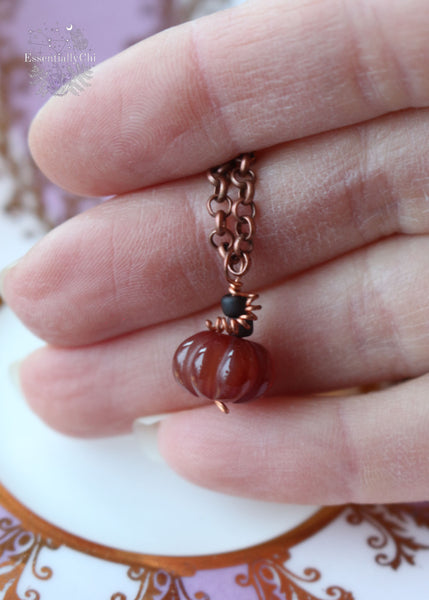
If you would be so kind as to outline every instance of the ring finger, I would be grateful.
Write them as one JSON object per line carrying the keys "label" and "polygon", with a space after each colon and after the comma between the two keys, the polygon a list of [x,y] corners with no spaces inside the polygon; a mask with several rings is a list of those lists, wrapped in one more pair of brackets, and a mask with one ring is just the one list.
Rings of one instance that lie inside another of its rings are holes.
{"label": "ring finger", "polygon": [[[264,291],[261,296],[264,306],[262,318],[257,323],[255,336],[271,353],[277,375],[270,393],[279,397],[318,392],[386,380],[397,380],[418,376],[429,371],[429,287],[426,276],[429,269],[429,238],[425,236],[396,236],[347,255]],[[171,361],[175,348],[185,338],[203,328],[204,319],[211,315],[205,311],[189,317],[151,327],[119,338],[83,348],[43,348],[32,355],[20,366],[23,390],[34,410],[53,427],[74,435],[105,435],[127,431],[136,417],[200,406],[207,401],[195,398],[177,385],[171,373]]]}

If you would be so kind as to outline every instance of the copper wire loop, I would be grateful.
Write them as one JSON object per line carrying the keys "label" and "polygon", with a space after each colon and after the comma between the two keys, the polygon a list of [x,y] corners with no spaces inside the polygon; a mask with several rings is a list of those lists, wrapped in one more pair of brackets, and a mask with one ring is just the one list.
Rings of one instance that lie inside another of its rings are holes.
{"label": "copper wire loop", "polygon": [[[240,325],[246,329],[250,329],[249,321],[257,321],[257,316],[252,312],[261,309],[261,305],[253,305],[252,303],[258,298],[258,294],[250,294],[238,293],[232,295],[238,295],[246,297],[245,312],[237,318],[222,317],[218,317],[213,325],[212,320],[205,320],[206,327],[211,331],[215,331],[218,333],[224,332],[230,335],[237,335]],[[231,291],[231,285],[229,289]]]}
{"label": "copper wire loop", "polygon": [[230,412],[229,409],[225,403],[220,400],[215,400],[214,403],[220,411],[224,413],[224,414],[228,414]]}

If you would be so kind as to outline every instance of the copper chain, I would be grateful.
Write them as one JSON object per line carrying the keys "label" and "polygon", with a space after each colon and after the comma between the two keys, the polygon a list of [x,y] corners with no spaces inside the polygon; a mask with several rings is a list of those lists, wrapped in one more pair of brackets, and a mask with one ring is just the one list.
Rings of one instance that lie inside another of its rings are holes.
{"label": "copper chain", "polygon": [[210,243],[216,248],[222,258],[227,282],[239,284],[241,279],[249,270],[251,263],[250,254],[253,249],[253,236],[255,232],[255,220],[256,209],[253,201],[256,177],[250,167],[254,159],[253,154],[243,154],[235,159],[209,170],[207,175],[209,180],[215,188],[214,192],[207,201],[207,209],[210,215],[215,218],[215,227],[209,236]]}

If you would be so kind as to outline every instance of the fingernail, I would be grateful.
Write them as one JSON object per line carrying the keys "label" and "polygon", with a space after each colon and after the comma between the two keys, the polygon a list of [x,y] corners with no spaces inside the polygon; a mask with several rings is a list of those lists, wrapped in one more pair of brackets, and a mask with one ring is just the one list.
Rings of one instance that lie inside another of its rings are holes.
{"label": "fingernail", "polygon": [[21,392],[22,392],[19,369],[20,369],[21,361],[15,361],[9,365],[8,372],[9,370],[9,376],[11,381],[16,388]]}
{"label": "fingernail", "polygon": [[150,460],[157,463],[165,463],[165,462],[158,449],[158,430],[160,422],[170,415],[166,414],[153,415],[136,419],[133,423],[133,433],[136,440],[143,455]]}
{"label": "fingernail", "polygon": [[5,267],[0,271],[0,296],[4,298],[4,283],[7,273],[18,263],[20,259],[17,259]]}

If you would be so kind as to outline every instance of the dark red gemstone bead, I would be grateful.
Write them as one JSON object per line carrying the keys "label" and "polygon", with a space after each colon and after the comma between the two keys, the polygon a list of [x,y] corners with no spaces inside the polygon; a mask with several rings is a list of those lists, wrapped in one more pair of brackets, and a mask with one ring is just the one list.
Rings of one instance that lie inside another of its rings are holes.
{"label": "dark red gemstone bead", "polygon": [[177,349],[173,359],[173,372],[177,381],[194,395],[227,402],[245,402],[261,396],[266,392],[270,384],[271,370],[269,354],[264,347],[257,343],[241,338],[209,331],[203,331],[192,336],[181,343]]}

